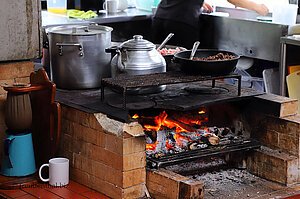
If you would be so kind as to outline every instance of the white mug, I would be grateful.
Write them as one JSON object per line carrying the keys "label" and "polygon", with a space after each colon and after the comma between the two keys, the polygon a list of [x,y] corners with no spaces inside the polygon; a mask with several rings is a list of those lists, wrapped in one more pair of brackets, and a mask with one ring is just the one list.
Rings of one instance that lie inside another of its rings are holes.
{"label": "white mug", "polygon": [[[69,159],[65,158],[53,158],[49,160],[49,164],[44,164],[40,167],[39,171],[39,175],[40,179],[44,182],[48,182],[49,180],[49,184],[53,186],[63,186],[68,184],[69,182]],[[48,179],[44,179],[41,175],[41,172],[43,168],[43,167],[48,166],[49,168],[49,177]]]}
{"label": "white mug", "polygon": [[106,0],[103,5],[103,7],[106,11],[107,10],[108,13],[116,13],[118,10],[118,0]]}

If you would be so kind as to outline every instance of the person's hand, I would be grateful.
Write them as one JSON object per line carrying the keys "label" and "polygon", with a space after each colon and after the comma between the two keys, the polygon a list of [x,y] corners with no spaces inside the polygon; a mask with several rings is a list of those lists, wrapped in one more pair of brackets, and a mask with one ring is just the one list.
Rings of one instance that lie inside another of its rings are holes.
{"label": "person's hand", "polygon": [[265,15],[268,14],[269,10],[264,4],[258,4],[256,11],[257,13],[261,15]]}
{"label": "person's hand", "polygon": [[205,1],[202,7],[203,8],[205,12],[209,13],[213,12],[213,10],[212,6],[211,6],[207,3]]}

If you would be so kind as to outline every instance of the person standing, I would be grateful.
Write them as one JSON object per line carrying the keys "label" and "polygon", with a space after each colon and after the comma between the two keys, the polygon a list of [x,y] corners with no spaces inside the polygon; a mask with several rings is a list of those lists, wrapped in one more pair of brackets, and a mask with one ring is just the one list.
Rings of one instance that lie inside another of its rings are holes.
{"label": "person standing", "polygon": [[[174,33],[174,35],[168,44],[184,47],[188,49],[191,49],[195,41],[199,40],[199,17],[201,13],[202,6],[204,10],[209,12],[213,10],[213,8],[202,0],[162,0],[159,4],[155,14],[152,20],[152,30],[153,42],[159,44],[166,38],[169,33]],[[254,2],[250,0],[226,0],[230,3],[236,6],[255,11],[261,15],[266,15],[269,11],[267,7],[263,4],[259,4]]]}

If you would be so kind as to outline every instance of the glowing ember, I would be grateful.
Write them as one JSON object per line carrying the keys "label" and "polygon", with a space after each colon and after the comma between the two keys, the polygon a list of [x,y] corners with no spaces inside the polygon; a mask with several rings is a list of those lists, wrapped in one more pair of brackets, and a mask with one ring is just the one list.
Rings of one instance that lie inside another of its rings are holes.
{"label": "glowing ember", "polygon": [[[180,147],[184,147],[193,142],[203,143],[202,138],[207,137],[218,137],[212,133],[208,128],[204,127],[198,127],[208,120],[204,110],[200,110],[194,114],[189,113],[185,114],[173,114],[170,116],[164,111],[159,114],[158,116],[152,117],[139,116],[136,114],[131,117],[137,119],[143,125],[144,131],[149,132],[161,132],[166,133],[165,137],[169,136],[167,139],[162,142],[162,143],[166,142],[165,146],[168,150],[172,149],[177,146]],[[147,144],[146,149],[149,150],[155,150],[159,142],[154,138],[155,143]],[[170,135],[173,138],[169,141]],[[197,128],[192,126],[198,125]],[[163,130],[167,130],[166,132]]]}
{"label": "glowing ember", "polygon": [[158,143],[158,141],[154,142],[156,143],[151,144],[147,144],[146,146],[146,150],[155,150],[156,147]]}

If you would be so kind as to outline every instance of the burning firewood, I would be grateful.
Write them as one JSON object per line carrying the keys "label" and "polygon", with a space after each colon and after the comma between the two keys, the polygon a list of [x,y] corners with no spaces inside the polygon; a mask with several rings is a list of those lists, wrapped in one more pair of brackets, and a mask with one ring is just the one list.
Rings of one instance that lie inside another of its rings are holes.
{"label": "burning firewood", "polygon": [[208,146],[208,145],[204,143],[193,142],[189,145],[189,149],[192,150],[201,149],[209,147]]}
{"label": "burning firewood", "polygon": [[220,138],[218,137],[209,137],[208,139],[211,145],[218,145],[220,141]]}
{"label": "burning firewood", "polygon": [[204,130],[200,129],[195,132],[182,132],[179,134],[190,139],[191,140],[196,141],[200,143],[208,143],[212,145],[218,145],[220,139],[212,133],[211,133],[206,130]]}

